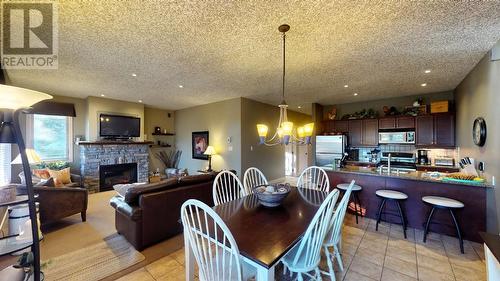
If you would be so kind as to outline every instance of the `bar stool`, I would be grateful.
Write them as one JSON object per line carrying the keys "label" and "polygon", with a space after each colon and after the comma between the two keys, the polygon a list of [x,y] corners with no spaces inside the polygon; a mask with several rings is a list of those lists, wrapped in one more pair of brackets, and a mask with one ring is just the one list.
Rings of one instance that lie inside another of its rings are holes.
{"label": "bar stool", "polygon": [[[361,204],[360,200],[358,194],[358,193],[362,191],[362,187],[358,185],[354,184],[351,193],[349,200],[349,204],[351,202],[350,198],[352,198],[355,206],[355,210],[356,222],[358,225],[358,204],[359,206],[359,212],[362,217]],[[348,183],[341,183],[336,186],[336,187],[344,192],[347,190],[350,184]]]}
{"label": "bar stool", "polygon": [[376,231],[378,231],[378,225],[381,220],[382,211],[384,208],[387,200],[389,200],[395,202],[398,208],[399,215],[403,229],[405,239],[407,238],[406,231],[406,222],[407,220],[405,215],[403,211],[402,210],[400,202],[407,199],[408,197],[405,193],[393,190],[377,190],[376,193],[377,196],[382,198],[382,200],[379,206],[377,221],[376,226]]}
{"label": "bar stool", "polygon": [[444,209],[449,211],[453,220],[456,229],[460,244],[460,249],[462,254],[464,254],[463,240],[461,233],[460,228],[456,219],[454,212],[455,209],[460,209],[464,208],[464,204],[457,200],[449,198],[436,196],[422,196],[422,201],[432,206],[432,208],[429,214],[425,227],[423,242],[425,243],[432,217],[434,213],[435,209]]}

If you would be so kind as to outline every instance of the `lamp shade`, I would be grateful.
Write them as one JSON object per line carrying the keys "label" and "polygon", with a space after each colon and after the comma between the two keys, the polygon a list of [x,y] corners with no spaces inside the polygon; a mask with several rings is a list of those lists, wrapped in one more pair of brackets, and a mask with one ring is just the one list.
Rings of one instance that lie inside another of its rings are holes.
{"label": "lamp shade", "polygon": [[52,96],[44,93],[19,87],[11,86],[0,84],[0,98],[1,102],[0,107],[3,108],[15,110],[21,108],[29,107],[43,100],[52,99]]}
{"label": "lamp shade", "polygon": [[293,122],[286,121],[288,122],[283,122],[281,123],[281,127],[283,130],[283,135],[289,136],[292,135],[293,127]]}
{"label": "lamp shade", "polygon": [[304,132],[305,136],[312,136],[314,128],[314,123],[309,123],[305,125],[304,126]]}
{"label": "lamp shade", "polygon": [[[35,150],[31,149],[25,149],[29,164],[35,164],[40,163],[42,162],[40,157],[36,152]],[[22,164],[21,155],[20,153],[11,163],[12,164]]]}
{"label": "lamp shade", "polygon": [[268,127],[266,125],[262,124],[257,124],[257,129],[259,137],[266,137],[268,132]]}
{"label": "lamp shade", "polygon": [[204,153],[204,155],[215,155],[216,153],[216,152],[213,146],[208,146]]}

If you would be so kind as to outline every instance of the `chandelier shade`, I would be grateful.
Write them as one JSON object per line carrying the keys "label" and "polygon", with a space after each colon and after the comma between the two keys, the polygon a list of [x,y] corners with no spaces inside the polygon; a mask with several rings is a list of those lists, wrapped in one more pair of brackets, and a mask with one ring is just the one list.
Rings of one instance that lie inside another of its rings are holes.
{"label": "chandelier shade", "polygon": [[285,33],[290,29],[290,25],[284,24],[277,29],[282,33],[283,43],[283,62],[282,85],[282,102],[278,105],[280,112],[278,123],[275,133],[270,139],[266,139],[269,131],[268,125],[262,124],[257,124],[257,131],[259,138],[261,144],[272,146],[280,144],[288,145],[289,144],[310,144],[314,128],[314,123],[310,123],[295,129],[293,122],[288,121],[287,112],[288,105],[285,100],[285,78],[286,54],[285,50],[286,44],[286,37]]}

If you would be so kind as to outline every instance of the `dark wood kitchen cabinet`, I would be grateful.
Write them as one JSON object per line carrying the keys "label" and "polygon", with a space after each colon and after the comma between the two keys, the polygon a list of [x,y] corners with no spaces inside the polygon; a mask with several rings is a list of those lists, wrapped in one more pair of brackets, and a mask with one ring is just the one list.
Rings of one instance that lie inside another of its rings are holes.
{"label": "dark wood kitchen cabinet", "polygon": [[323,130],[323,133],[346,133],[349,131],[348,128],[348,121],[346,120],[324,120],[326,121],[322,121]]}
{"label": "dark wood kitchen cabinet", "polygon": [[362,120],[362,145],[367,146],[377,146],[378,144],[378,137],[379,123],[377,119],[364,119],[366,120]]}
{"label": "dark wood kitchen cabinet", "polygon": [[442,114],[437,114],[421,116],[416,117],[416,145],[419,146],[444,147],[455,147],[455,115],[448,113],[444,113]]}
{"label": "dark wood kitchen cabinet", "polygon": [[349,144],[353,147],[374,146],[378,146],[378,128],[379,124],[377,119],[366,119],[362,120],[348,120],[348,126]]}
{"label": "dark wood kitchen cabinet", "polygon": [[411,116],[402,116],[398,117],[386,117],[379,119],[379,129],[411,129],[415,128],[415,118]]}
{"label": "dark wood kitchen cabinet", "polygon": [[362,138],[363,132],[362,120],[349,120],[348,123],[348,135],[349,145],[352,147],[357,147],[362,146]]}
{"label": "dark wood kitchen cabinet", "polygon": [[349,129],[348,128],[348,121],[346,120],[336,120],[334,123],[334,128],[335,132],[348,133]]}

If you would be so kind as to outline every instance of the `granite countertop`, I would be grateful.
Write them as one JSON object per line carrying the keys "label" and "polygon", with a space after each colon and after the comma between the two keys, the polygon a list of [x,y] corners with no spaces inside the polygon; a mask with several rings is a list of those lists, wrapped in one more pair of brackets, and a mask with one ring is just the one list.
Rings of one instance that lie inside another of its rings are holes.
{"label": "granite countertop", "polygon": [[364,175],[369,175],[382,177],[397,178],[438,183],[448,184],[463,185],[477,187],[485,187],[487,188],[494,187],[491,183],[487,182],[470,183],[462,182],[454,182],[442,180],[442,177],[435,178],[428,175],[431,173],[420,171],[405,173],[398,173],[400,174],[392,173],[390,176],[386,173],[381,173],[374,168],[370,167],[352,166],[349,165],[345,167],[333,169],[325,168],[326,171],[329,171],[343,173],[350,173]]}

